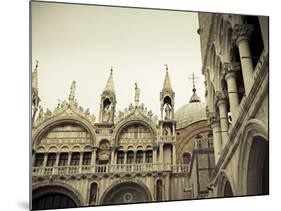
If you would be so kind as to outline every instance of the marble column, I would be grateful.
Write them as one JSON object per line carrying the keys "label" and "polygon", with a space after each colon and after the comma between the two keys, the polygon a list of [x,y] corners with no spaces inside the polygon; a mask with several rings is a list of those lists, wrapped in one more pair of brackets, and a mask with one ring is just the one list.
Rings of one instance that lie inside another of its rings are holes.
{"label": "marble column", "polygon": [[60,156],[60,152],[59,152],[57,153],[56,154],[56,158],[55,165],[53,166],[58,166],[59,164]]}
{"label": "marble column", "polygon": [[124,164],[127,164],[127,151],[124,151]]}
{"label": "marble column", "polygon": [[254,68],[251,56],[250,47],[249,42],[250,36],[253,30],[253,25],[249,24],[235,24],[233,31],[232,38],[234,42],[237,46],[238,47],[241,61],[242,71],[245,89],[246,96],[248,96],[253,84],[253,74]]}
{"label": "marble column", "polygon": [[213,140],[214,152],[215,162],[216,164],[219,159],[222,148],[222,140],[220,124],[219,118],[217,114],[218,113],[213,112],[209,112],[208,115],[208,125],[212,128],[213,134]]}
{"label": "marble column", "polygon": [[154,146],[153,149],[153,164],[156,164],[157,162],[157,146]]}
{"label": "marble column", "polygon": [[216,92],[217,101],[217,105],[219,109],[219,114],[221,130],[222,142],[222,147],[223,149],[228,140],[228,131],[229,127],[228,116],[226,100],[226,96],[224,92]]}
{"label": "marble column", "polygon": [[72,152],[70,152],[69,151],[68,156],[67,166],[70,166],[71,162]]}
{"label": "marble column", "polygon": [[45,153],[44,156],[43,167],[46,167],[48,158],[48,153]]}
{"label": "marble column", "polygon": [[238,95],[238,91],[236,79],[236,74],[239,70],[240,72],[240,64],[237,62],[233,62],[231,63],[224,63],[223,67],[224,71],[224,76],[227,83],[228,93],[230,104],[230,109],[233,123],[236,121],[238,113],[239,101]]}

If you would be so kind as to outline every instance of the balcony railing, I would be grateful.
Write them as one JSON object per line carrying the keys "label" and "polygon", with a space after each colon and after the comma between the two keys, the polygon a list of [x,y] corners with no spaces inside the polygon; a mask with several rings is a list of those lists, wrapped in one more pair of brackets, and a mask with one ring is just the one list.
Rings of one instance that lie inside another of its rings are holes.
{"label": "balcony railing", "polygon": [[159,172],[164,171],[174,173],[187,173],[188,171],[188,165],[182,165],[160,164],[151,164],[147,163],[145,164],[127,164],[105,165],[101,165],[89,166],[85,165],[81,166],[64,166],[42,167],[33,167],[32,170],[32,176],[41,176],[62,175],[66,175],[87,174],[93,174],[116,173],[127,173],[150,172]]}

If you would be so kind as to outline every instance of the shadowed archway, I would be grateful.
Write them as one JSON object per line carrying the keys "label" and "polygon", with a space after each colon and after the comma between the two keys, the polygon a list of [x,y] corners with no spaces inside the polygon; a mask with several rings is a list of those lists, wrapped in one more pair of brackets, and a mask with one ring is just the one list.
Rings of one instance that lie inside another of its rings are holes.
{"label": "shadowed archway", "polygon": [[101,200],[100,204],[108,205],[111,204],[121,204],[134,203],[147,202],[152,201],[152,199],[150,191],[144,186],[140,184],[133,182],[122,182],[124,183],[117,184],[107,190],[102,197]]}

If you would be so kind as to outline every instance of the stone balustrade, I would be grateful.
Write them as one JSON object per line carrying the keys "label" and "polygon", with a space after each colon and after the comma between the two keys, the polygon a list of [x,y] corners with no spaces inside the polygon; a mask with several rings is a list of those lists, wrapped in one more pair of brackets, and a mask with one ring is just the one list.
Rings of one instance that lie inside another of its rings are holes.
{"label": "stone balustrade", "polygon": [[39,176],[49,176],[54,175],[63,176],[67,175],[88,174],[93,174],[116,173],[131,173],[160,172],[183,173],[188,173],[189,167],[188,165],[173,165],[164,163],[160,164],[144,163],[146,164],[126,164],[104,165],[96,165],[92,166],[88,165],[76,166],[63,166],[41,167],[32,167],[32,177]]}

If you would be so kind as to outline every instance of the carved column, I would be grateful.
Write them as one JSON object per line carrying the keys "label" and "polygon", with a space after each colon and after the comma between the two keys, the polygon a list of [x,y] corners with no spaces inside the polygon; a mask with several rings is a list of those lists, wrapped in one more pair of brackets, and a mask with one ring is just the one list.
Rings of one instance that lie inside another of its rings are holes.
{"label": "carved column", "polygon": [[249,24],[235,24],[233,31],[232,38],[234,42],[237,46],[238,47],[241,61],[242,71],[246,95],[247,97],[249,93],[253,84],[253,73],[254,69],[252,60],[251,55],[249,43],[250,36],[253,30],[253,25]]}
{"label": "carved column", "polygon": [[154,146],[153,149],[153,164],[156,164],[157,162],[157,146]]}
{"label": "carved column", "polygon": [[96,164],[96,154],[97,148],[93,148],[92,151],[91,162],[91,166],[95,166]]}
{"label": "carved column", "polygon": [[216,92],[217,101],[216,103],[219,109],[219,114],[221,130],[222,142],[222,147],[223,149],[228,140],[228,133],[229,125],[228,121],[227,106],[226,96],[224,92]]}
{"label": "carved column", "polygon": [[143,163],[145,163],[146,154],[144,150],[143,153]]}
{"label": "carved column", "polygon": [[232,63],[224,63],[223,67],[224,71],[224,76],[227,83],[228,93],[230,104],[230,109],[233,122],[235,122],[237,118],[238,112],[239,102],[237,85],[236,78],[236,72],[240,71],[240,66],[238,62]]}
{"label": "carved column", "polygon": [[208,125],[212,128],[213,134],[213,140],[214,150],[215,162],[216,164],[219,159],[222,147],[222,140],[220,124],[219,118],[217,114],[218,113],[213,112],[209,112],[207,116],[208,116]]}

